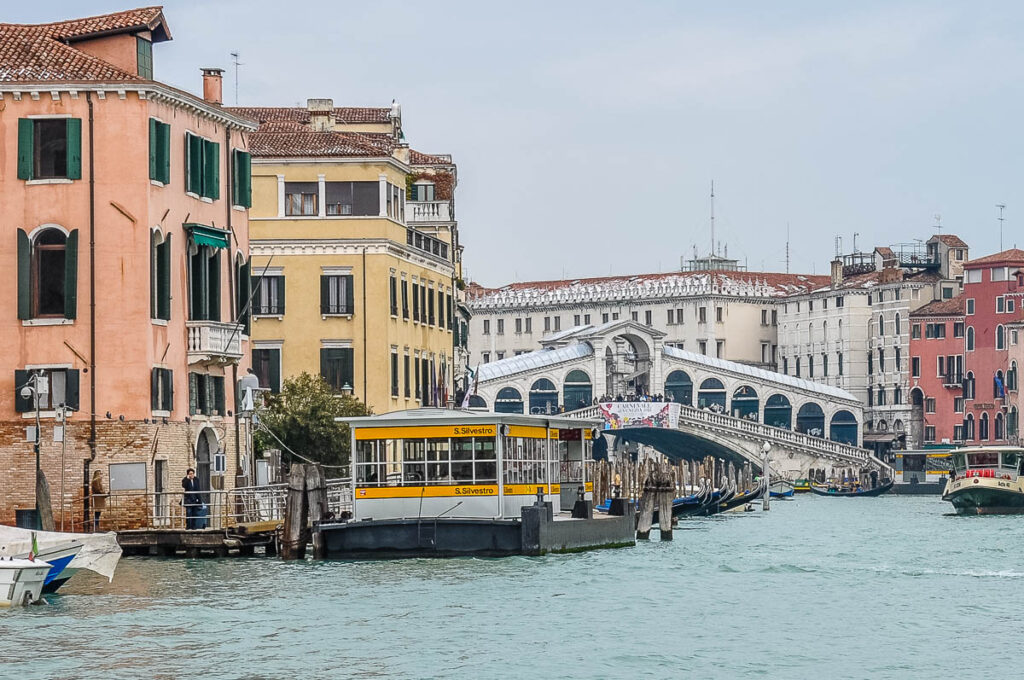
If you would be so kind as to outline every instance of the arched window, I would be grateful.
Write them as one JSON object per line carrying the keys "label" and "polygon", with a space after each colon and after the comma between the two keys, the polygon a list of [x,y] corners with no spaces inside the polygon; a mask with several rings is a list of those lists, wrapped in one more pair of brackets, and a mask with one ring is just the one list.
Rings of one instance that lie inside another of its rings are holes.
{"label": "arched window", "polygon": [[472,409],[487,409],[487,404],[485,400],[480,396],[475,394],[470,396],[468,407]]}
{"label": "arched window", "polygon": [[675,370],[668,375],[665,384],[665,393],[672,401],[686,405],[692,405],[693,391],[693,385],[692,380],[686,372],[681,370]]}
{"label": "arched window", "polygon": [[1002,370],[998,370],[994,376],[993,385],[993,398],[1005,398],[1006,389]]}
{"label": "arched window", "polygon": [[1017,363],[1015,360],[1011,362],[1010,367],[1006,375],[1006,390],[1015,391],[1018,389],[1018,374]]}
{"label": "arched window", "polygon": [[63,317],[71,320],[76,317],[77,288],[77,242],[78,232],[74,229],[68,236],[60,229],[53,227],[40,230],[31,241],[23,230],[18,229],[18,317],[22,319]]}
{"label": "arched window", "polygon": [[966,351],[974,351],[975,347],[975,332],[973,326],[969,326],[966,331]]}
{"label": "arched window", "polygon": [[1005,439],[1003,414],[997,413],[994,420],[994,440],[1000,441]]}
{"label": "arched window", "polygon": [[531,414],[549,414],[558,412],[558,392],[553,382],[545,378],[540,378],[533,383],[530,389],[529,396],[529,405]]}
{"label": "arched window", "polygon": [[1006,434],[1007,438],[1019,436],[1019,429],[1018,410],[1016,406],[1012,406],[1007,414],[1006,423]]}
{"label": "arched window", "polygon": [[791,404],[787,397],[781,394],[775,394],[766,399],[764,420],[765,424],[774,427],[785,429],[792,429],[792,409]]}
{"label": "arched window", "polygon": [[878,332],[880,336],[885,336],[885,328],[884,317],[881,315],[879,315],[878,320]]}
{"label": "arched window", "polygon": [[813,402],[808,402],[799,408],[796,421],[797,423],[797,431],[803,433],[818,437],[824,438],[825,434],[825,424],[824,413],[821,407],[817,404]]}
{"label": "arched window", "polygon": [[888,424],[886,420],[882,419],[877,422],[877,431],[882,432],[888,432]]}
{"label": "arched window", "polygon": [[566,377],[563,386],[563,401],[566,411],[572,411],[587,406],[591,404],[593,397],[592,383],[586,372],[577,369],[569,372]]}
{"label": "arched window", "polygon": [[901,334],[901,315],[897,312],[894,319],[894,332],[897,336]]}
{"label": "arched window", "polygon": [[975,420],[973,414],[968,414],[964,424],[964,440],[966,441],[975,439]]}
{"label": "arched window", "polygon": [[996,349],[1001,350],[1005,349],[1005,331],[1003,325],[998,325],[996,328]]}
{"label": "arched window", "polygon": [[707,378],[701,384],[698,393],[698,401],[697,406],[700,408],[707,408],[717,412],[724,412],[726,407],[726,393],[725,388],[722,382],[715,378]]}
{"label": "arched window", "polygon": [[989,417],[987,413],[982,413],[980,420],[979,419],[978,432],[980,441],[987,441],[989,438]]}
{"label": "arched window", "polygon": [[830,422],[829,440],[856,446],[858,442],[858,426],[855,415],[851,412],[847,410],[840,410],[833,415]]}
{"label": "arched window", "polygon": [[524,405],[521,393],[516,389],[512,387],[504,387],[497,393],[495,401],[495,412],[500,413],[523,413],[523,409]]}
{"label": "arched window", "polygon": [[822,339],[824,343],[828,343],[828,326],[827,321],[822,321]]}
{"label": "arched window", "polygon": [[756,421],[759,417],[759,402],[757,393],[751,386],[741,386],[735,390],[732,400],[731,409],[731,414],[735,417]]}
{"label": "arched window", "polygon": [[964,400],[973,400],[975,397],[975,380],[973,371],[969,371],[964,382]]}
{"label": "arched window", "polygon": [[813,343],[813,323],[808,323],[808,331],[807,338],[808,344]]}

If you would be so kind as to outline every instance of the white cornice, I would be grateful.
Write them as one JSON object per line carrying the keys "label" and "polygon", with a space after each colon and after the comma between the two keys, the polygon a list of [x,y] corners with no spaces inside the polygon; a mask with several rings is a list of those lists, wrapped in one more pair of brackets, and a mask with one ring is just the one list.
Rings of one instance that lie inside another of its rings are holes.
{"label": "white cornice", "polygon": [[400,161],[392,156],[376,157],[331,156],[315,157],[302,156],[288,157],[258,156],[254,154],[251,159],[253,166],[264,165],[285,165],[332,164],[379,164],[390,165],[405,173],[411,173],[411,166]]}
{"label": "white cornice", "polygon": [[250,256],[261,256],[332,255],[336,256],[355,255],[391,255],[431,270],[450,278],[454,272],[453,266],[447,261],[387,239],[250,239]]}

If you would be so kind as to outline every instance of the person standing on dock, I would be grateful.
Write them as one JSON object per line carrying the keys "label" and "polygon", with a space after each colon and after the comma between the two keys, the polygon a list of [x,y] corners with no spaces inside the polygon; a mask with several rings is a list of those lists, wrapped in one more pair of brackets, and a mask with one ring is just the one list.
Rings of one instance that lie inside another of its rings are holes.
{"label": "person standing on dock", "polygon": [[93,474],[90,486],[91,505],[94,512],[93,531],[98,533],[101,513],[105,510],[106,500],[107,495],[102,482],[102,474],[100,470],[95,470]]}
{"label": "person standing on dock", "polygon": [[186,513],[186,530],[198,529],[200,510],[202,503],[202,499],[199,493],[199,481],[195,476],[195,469],[189,468],[185,476],[182,480],[182,487],[184,491],[183,501]]}

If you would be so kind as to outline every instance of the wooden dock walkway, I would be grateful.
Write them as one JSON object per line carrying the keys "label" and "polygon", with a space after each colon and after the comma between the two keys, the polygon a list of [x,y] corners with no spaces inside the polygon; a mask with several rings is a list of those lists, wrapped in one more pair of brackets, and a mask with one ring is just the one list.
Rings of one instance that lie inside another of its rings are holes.
{"label": "wooden dock walkway", "polygon": [[217,557],[267,555],[276,555],[278,551],[278,533],[281,521],[268,521],[236,525],[228,529],[210,529],[188,530],[177,528],[152,528],[125,530],[117,533],[117,540],[125,555],[159,556],[170,557]]}

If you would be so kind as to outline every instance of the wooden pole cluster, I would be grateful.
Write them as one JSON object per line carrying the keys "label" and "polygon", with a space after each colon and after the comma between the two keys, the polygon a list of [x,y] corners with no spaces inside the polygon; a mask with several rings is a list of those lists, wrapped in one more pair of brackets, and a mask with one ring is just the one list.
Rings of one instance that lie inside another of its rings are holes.
{"label": "wooden pole cluster", "polygon": [[672,515],[672,505],[676,494],[675,479],[672,465],[666,462],[642,466],[646,468],[646,475],[640,502],[640,508],[637,529],[637,538],[643,540],[649,539],[655,509],[658,509],[661,540],[672,540],[672,530],[674,521]]}
{"label": "wooden pole cluster", "polygon": [[[283,560],[303,559],[311,534],[311,523],[325,519],[327,514],[326,479],[320,465],[304,464],[293,464],[290,469],[280,554]],[[312,534],[314,557],[323,558],[326,554],[326,548],[319,533]]]}

